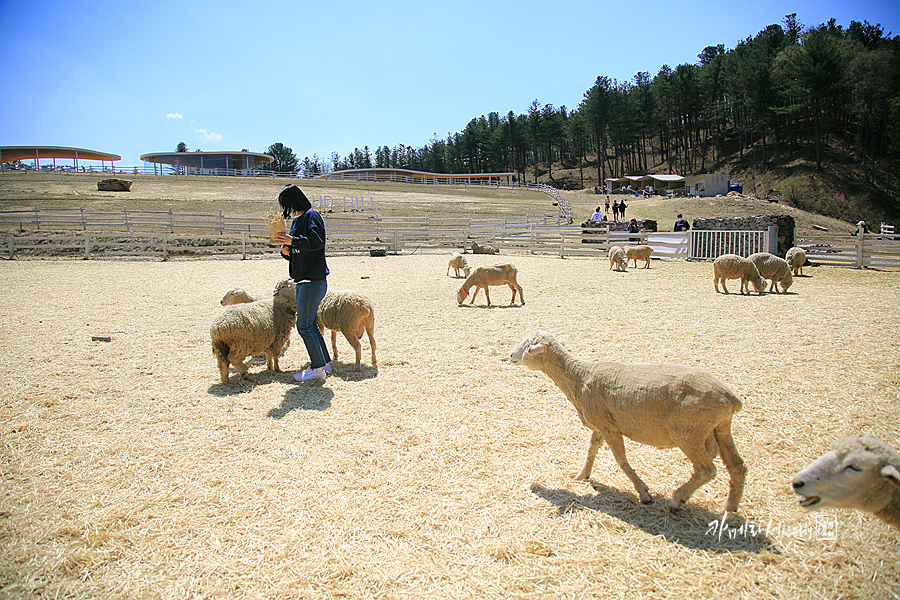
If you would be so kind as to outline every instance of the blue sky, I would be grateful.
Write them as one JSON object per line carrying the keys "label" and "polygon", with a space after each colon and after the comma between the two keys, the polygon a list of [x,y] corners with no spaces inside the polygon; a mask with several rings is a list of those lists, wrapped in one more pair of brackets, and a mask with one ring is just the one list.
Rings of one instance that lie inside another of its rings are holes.
{"label": "blue sky", "polygon": [[170,2],[0,0],[0,145],[74,146],[122,155],[119,167],[139,166],[142,153],[173,151],[182,140],[190,150],[218,151],[246,149],[260,153],[278,141],[292,148],[298,158],[349,154],[354,148],[405,145],[418,147],[464,129],[471,119],[491,112],[525,114],[532,101],[575,109],[598,75],[629,81],[639,70],[655,75],[663,64],[694,63],[704,46],[724,44],[727,49],[794,12],[806,27],[834,19],[845,27],[853,20],[882,24],[885,33],[900,35],[900,2],[894,0],[711,1],[677,2],[659,0],[554,2],[469,0],[439,3],[386,0],[381,2],[191,1]]}

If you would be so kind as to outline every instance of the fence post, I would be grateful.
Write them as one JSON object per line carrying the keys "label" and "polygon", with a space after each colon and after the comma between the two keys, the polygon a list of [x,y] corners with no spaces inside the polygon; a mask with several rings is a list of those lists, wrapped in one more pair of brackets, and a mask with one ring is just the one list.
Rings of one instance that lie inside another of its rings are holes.
{"label": "fence post", "polygon": [[778,252],[778,225],[770,225],[768,228],[767,246],[766,251],[767,252],[776,256]]}
{"label": "fence post", "polygon": [[224,216],[220,208],[217,220],[218,224],[218,230],[220,235],[224,235]]}
{"label": "fence post", "polygon": [[37,231],[41,229],[40,228],[39,209],[36,207],[34,207],[33,210],[35,216],[34,218]]}
{"label": "fence post", "polygon": [[85,246],[84,253],[84,260],[89,260],[90,244],[90,234],[85,231],[84,233],[85,243],[84,241]]}
{"label": "fence post", "polygon": [[863,251],[864,239],[865,233],[862,225],[858,225],[857,236],[857,261],[856,268],[863,268]]}
{"label": "fence post", "polygon": [[81,219],[82,221],[83,230],[86,231],[86,220],[84,212],[84,208],[82,205],[80,208]]}
{"label": "fence post", "polygon": [[247,251],[246,247],[247,239],[247,232],[242,232],[242,260],[246,260],[247,258]]}
{"label": "fence post", "polygon": [[169,232],[164,232],[163,235],[163,261],[167,261],[167,248],[169,236]]}
{"label": "fence post", "polygon": [[9,236],[9,260],[13,260],[14,256],[14,237],[12,233],[10,233]]}
{"label": "fence post", "polygon": [[560,258],[564,258],[565,238],[565,232],[561,232],[560,236],[561,238],[560,248],[560,252],[559,254]]}
{"label": "fence post", "polygon": [[393,235],[394,241],[393,239],[394,245],[394,255],[398,254],[398,231],[394,229]]}
{"label": "fence post", "polygon": [[130,231],[130,226],[128,218],[128,214],[127,207],[123,207],[124,217],[124,223],[126,227],[126,231]]}
{"label": "fence post", "polygon": [[169,223],[171,232],[174,233],[174,218],[173,213],[171,207],[170,207],[168,211]]}

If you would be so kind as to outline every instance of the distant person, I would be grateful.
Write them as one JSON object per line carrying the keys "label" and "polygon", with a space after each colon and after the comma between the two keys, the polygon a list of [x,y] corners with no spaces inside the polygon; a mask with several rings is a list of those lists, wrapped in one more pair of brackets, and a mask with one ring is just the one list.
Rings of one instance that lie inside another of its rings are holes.
{"label": "distant person", "polygon": [[610,200],[608,195],[607,194],[606,199],[604,205],[604,214],[608,214],[609,213],[610,205]]}
{"label": "distant person", "polygon": [[619,207],[619,213],[622,220],[626,219],[626,210],[627,206],[624,200],[624,199],[620,202]]}
{"label": "distant person", "polygon": [[687,231],[690,229],[690,224],[683,218],[682,214],[678,214],[676,222],[675,222],[673,230],[676,232]]}
{"label": "distant person", "polygon": [[600,222],[602,219],[603,215],[602,215],[600,207],[598,206],[593,214],[591,218],[591,221],[596,222]]}
{"label": "distant person", "polygon": [[619,202],[617,198],[613,203],[612,209],[613,213],[613,219],[614,221],[618,221],[619,215]]}
{"label": "distant person", "polygon": [[[636,219],[632,218],[629,223],[627,230],[628,233],[641,233],[641,228],[637,225]],[[629,240],[630,242],[640,241],[640,238],[630,237]]]}

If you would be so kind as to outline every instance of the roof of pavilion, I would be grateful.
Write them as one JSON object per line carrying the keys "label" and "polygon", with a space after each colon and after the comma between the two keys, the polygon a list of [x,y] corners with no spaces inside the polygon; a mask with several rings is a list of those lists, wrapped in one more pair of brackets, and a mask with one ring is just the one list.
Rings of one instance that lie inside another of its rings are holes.
{"label": "roof of pavilion", "polygon": [[113,161],[121,160],[121,156],[114,154],[102,152],[81,148],[53,146],[0,146],[0,163],[25,160],[61,158],[88,160]]}

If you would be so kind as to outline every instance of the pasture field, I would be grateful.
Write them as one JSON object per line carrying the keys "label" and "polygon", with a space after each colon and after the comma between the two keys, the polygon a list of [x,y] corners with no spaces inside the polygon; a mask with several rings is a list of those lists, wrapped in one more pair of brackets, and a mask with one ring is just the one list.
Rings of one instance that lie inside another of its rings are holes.
{"label": "pasture field", "polygon": [[[225,291],[236,285],[261,295],[287,274],[287,263],[277,257],[177,260],[16,260],[0,264],[0,282],[6,295],[0,317],[0,365],[0,598],[824,598],[900,598],[900,533],[871,516],[849,511],[802,512],[790,488],[791,477],[841,435],[869,433],[900,447],[900,272],[809,267],[786,294],[715,294],[710,263],[654,260],[650,268],[611,272],[605,259],[526,255],[468,256],[470,266],[512,261],[527,304],[508,307],[509,289],[494,288],[489,309],[481,293],[473,306],[458,306],[454,295],[462,280],[447,276],[447,253],[410,253],[388,257],[331,256],[329,286],[363,291],[375,302],[378,366],[369,365],[368,341],[363,339],[363,369],[354,372],[352,350],[340,336],[333,374],[324,382],[296,384],[290,374],[308,364],[297,333],[276,374],[255,359],[248,380],[220,384],[208,329]],[[718,511],[728,489],[725,467],[677,513],[664,503],[691,472],[678,449],[660,450],[627,442],[628,457],[655,497],[644,506],[605,446],[599,451],[591,482],[572,481],[584,461],[590,435],[565,397],[544,374],[510,364],[509,353],[525,336],[538,328],[551,331],[582,359],[702,365],[727,383],[744,401],[733,422],[734,439],[750,471],[740,511],[725,518]]]}

